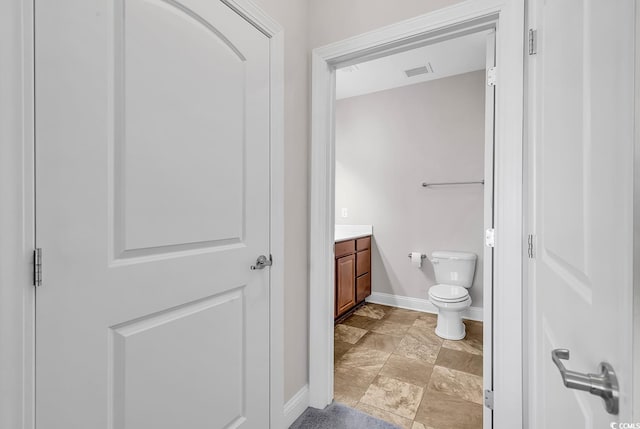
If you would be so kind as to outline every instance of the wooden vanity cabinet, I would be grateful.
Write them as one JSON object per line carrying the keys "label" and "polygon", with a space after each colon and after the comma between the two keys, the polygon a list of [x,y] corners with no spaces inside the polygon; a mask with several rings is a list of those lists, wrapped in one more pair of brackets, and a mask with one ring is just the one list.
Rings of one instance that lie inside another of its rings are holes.
{"label": "wooden vanity cabinet", "polygon": [[360,303],[371,294],[371,236],[361,238],[342,241],[335,243],[335,300],[334,315],[336,318],[346,313]]}

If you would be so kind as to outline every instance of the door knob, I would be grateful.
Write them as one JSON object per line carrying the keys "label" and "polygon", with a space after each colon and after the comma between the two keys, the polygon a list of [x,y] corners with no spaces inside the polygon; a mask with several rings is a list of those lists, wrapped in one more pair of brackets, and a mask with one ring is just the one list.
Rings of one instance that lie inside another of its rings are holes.
{"label": "door knob", "polygon": [[567,370],[560,360],[569,360],[570,355],[570,351],[566,349],[556,349],[552,351],[552,360],[559,370],[562,378],[563,383],[566,387],[589,392],[594,395],[599,396],[603,399],[606,410],[609,414],[617,415],[619,411],[619,388],[617,378],[615,372],[610,364],[606,362],[600,362],[600,374],[585,374],[573,371]]}
{"label": "door knob", "polygon": [[270,255],[268,258],[264,255],[260,255],[256,260],[256,264],[251,266],[250,269],[253,270],[263,269],[268,266],[272,266],[272,259]]}

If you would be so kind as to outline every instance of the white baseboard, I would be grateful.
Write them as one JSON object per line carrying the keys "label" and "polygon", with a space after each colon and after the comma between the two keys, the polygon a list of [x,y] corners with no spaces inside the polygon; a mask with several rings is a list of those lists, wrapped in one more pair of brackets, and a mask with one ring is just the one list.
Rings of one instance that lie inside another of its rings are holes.
{"label": "white baseboard", "polygon": [[[377,292],[373,292],[366,300],[368,302],[401,308],[436,314],[438,313],[437,308],[427,299],[416,298]],[[471,306],[463,314],[463,318],[478,321],[483,321],[483,309],[480,307],[475,307]]]}
{"label": "white baseboard", "polygon": [[302,413],[306,410],[309,405],[309,389],[308,385],[305,385],[285,404],[284,409],[284,418],[285,428],[289,428]]}

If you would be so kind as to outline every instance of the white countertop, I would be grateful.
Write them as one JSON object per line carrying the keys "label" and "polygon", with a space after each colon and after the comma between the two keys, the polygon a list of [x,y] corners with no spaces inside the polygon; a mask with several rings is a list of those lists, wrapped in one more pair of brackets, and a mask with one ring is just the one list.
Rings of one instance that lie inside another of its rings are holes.
{"label": "white countertop", "polygon": [[359,238],[367,236],[371,236],[373,228],[372,225],[335,225],[335,242]]}

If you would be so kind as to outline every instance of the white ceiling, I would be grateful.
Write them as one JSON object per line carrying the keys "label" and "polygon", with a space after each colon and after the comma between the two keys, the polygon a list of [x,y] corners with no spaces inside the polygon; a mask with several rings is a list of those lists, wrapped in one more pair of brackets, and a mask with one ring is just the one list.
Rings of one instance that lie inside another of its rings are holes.
{"label": "white ceiling", "polygon": [[[486,63],[486,38],[487,32],[481,32],[395,54],[337,70],[336,77],[336,99],[341,99],[423,82],[483,69]],[[408,77],[404,71],[426,66],[434,72]]]}

